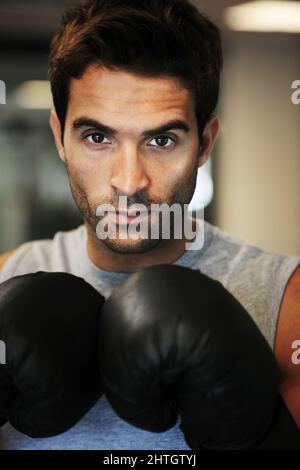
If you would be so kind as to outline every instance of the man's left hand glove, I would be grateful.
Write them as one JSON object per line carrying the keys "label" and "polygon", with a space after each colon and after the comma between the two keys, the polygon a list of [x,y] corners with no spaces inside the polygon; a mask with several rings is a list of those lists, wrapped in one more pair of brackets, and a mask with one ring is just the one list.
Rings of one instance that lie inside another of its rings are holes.
{"label": "man's left hand glove", "polygon": [[117,414],[132,425],[153,432],[162,432],[172,427],[180,415],[182,428],[187,444],[193,449],[217,449],[300,448],[300,433],[278,393],[279,376],[277,364],[271,349],[256,325],[244,308],[221,284],[198,271],[174,265],[159,265],[139,270],[114,290],[102,310],[99,333],[99,359],[104,389],[108,400]]}

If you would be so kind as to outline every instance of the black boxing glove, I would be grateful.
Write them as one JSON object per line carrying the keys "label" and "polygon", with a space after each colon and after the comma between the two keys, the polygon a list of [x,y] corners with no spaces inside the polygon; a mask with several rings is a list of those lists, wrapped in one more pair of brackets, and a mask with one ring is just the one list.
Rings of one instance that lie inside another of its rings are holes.
{"label": "black boxing glove", "polygon": [[66,431],[79,421],[103,393],[97,361],[97,332],[99,317],[105,298],[83,279],[67,273],[39,272],[12,277],[0,285],[0,338],[6,346],[6,365],[0,365],[0,426],[8,421],[19,431],[32,437],[49,437]]}
{"label": "black boxing glove", "polygon": [[152,432],[161,432],[173,427],[179,415],[181,419],[180,427],[184,434],[187,444],[193,449],[237,449],[300,448],[300,433],[278,393],[279,375],[277,363],[270,347],[250,316],[243,307],[221,284],[198,271],[174,265],[160,265],[139,270],[115,289],[103,308],[100,320],[99,339],[99,361],[104,390],[108,400],[116,413],[130,424]]}

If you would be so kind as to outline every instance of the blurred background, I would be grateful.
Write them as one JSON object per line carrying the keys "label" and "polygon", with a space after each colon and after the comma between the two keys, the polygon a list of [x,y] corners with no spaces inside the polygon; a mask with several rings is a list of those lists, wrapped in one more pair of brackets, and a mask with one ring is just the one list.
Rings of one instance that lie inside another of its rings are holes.
{"label": "blurred background", "polygon": [[[193,0],[194,4],[222,29],[225,62],[221,85],[221,95],[217,111],[221,119],[222,129],[218,142],[207,164],[199,171],[197,187],[191,205],[193,211],[202,199],[205,204],[205,219],[229,233],[265,249],[289,255],[300,254],[300,105],[292,103],[292,83],[300,78],[300,1],[280,1],[266,2],[262,0],[250,2],[223,0]],[[47,61],[50,40],[64,8],[75,2],[59,0],[0,0],[0,103],[4,88],[2,81],[6,84],[6,104],[0,104],[0,253],[13,248],[29,240],[53,237],[55,232],[76,227],[83,222],[71,196],[64,165],[57,154],[48,123],[51,100],[47,78]]]}

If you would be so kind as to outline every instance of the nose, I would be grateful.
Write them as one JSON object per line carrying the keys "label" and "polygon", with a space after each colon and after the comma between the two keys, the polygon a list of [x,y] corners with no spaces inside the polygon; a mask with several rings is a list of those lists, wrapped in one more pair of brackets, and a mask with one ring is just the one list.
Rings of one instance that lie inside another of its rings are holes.
{"label": "nose", "polygon": [[111,181],[111,185],[117,193],[120,193],[127,196],[131,196],[146,188],[149,184],[149,179],[146,173],[144,164],[141,156],[136,148],[130,145],[121,149],[115,157],[112,172]]}

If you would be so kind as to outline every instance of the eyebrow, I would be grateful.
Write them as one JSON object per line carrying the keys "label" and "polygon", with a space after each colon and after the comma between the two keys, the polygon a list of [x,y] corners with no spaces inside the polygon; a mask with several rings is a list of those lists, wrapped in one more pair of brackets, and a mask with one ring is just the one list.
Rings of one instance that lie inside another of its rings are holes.
{"label": "eyebrow", "polygon": [[[75,130],[85,127],[91,127],[106,135],[110,135],[114,136],[118,133],[117,130],[100,122],[96,120],[83,117],[77,119],[73,121],[72,128]],[[172,130],[177,129],[182,130],[187,133],[191,130],[187,123],[184,120],[176,119],[168,122],[154,129],[147,130],[142,133],[142,137],[150,137]]]}

